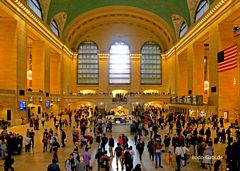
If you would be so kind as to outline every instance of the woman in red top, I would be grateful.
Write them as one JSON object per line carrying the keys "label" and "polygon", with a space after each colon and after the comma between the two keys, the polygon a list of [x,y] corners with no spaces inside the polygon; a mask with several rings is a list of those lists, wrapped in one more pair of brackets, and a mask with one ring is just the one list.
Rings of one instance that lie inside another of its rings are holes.
{"label": "woman in red top", "polygon": [[122,146],[123,143],[122,136],[119,136],[118,141],[118,143]]}

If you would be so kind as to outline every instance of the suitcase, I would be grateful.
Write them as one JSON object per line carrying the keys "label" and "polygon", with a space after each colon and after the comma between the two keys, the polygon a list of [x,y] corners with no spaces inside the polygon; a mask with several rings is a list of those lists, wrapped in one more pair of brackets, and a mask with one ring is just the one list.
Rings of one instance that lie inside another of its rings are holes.
{"label": "suitcase", "polygon": [[216,136],[214,139],[214,144],[218,144],[219,140]]}

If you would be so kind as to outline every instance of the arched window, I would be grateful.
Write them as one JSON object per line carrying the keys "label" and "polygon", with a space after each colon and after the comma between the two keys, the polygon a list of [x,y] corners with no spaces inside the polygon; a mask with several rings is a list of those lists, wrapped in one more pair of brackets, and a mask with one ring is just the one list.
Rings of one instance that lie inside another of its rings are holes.
{"label": "arched window", "polygon": [[130,64],[130,52],[129,47],[126,43],[118,41],[112,44],[110,48],[109,70],[109,83],[112,84],[130,84],[130,69],[131,71]]}
{"label": "arched window", "polygon": [[195,22],[197,22],[205,13],[209,8],[209,5],[207,0],[201,0],[196,11],[195,16]]}
{"label": "arched window", "polygon": [[50,24],[50,27],[53,33],[55,33],[59,38],[60,36],[59,35],[59,31],[58,26],[55,20],[52,20]]}
{"label": "arched window", "polygon": [[157,43],[153,42],[148,42],[144,44],[141,50],[141,84],[162,84],[162,72],[161,49],[159,45]]}
{"label": "arched window", "polygon": [[43,19],[42,11],[41,8],[40,4],[38,0],[27,0],[27,3],[28,5],[39,18]]}
{"label": "arched window", "polygon": [[96,44],[94,42],[90,41],[86,41],[82,43],[81,43],[78,49],[77,71],[77,83],[80,84],[98,84],[98,73],[99,69],[98,56],[98,48]]}
{"label": "arched window", "polygon": [[188,26],[186,22],[184,21],[181,26],[179,32],[179,37],[181,37],[187,32],[188,28]]}

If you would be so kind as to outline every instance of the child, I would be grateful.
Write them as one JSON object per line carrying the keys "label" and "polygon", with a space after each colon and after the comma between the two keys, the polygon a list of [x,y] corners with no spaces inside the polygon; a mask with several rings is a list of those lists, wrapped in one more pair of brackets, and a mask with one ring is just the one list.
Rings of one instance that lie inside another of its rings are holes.
{"label": "child", "polygon": [[168,161],[169,165],[172,165],[172,154],[170,150],[168,153]]}

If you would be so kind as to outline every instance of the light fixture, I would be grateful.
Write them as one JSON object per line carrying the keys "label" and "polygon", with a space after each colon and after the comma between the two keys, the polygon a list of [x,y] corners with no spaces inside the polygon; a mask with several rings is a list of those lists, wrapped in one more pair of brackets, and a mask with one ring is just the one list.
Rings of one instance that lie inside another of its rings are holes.
{"label": "light fixture", "polygon": [[29,68],[27,72],[27,80],[30,80],[31,82],[32,78],[32,57],[31,50],[30,48],[29,62]]}
{"label": "light fixture", "polygon": [[204,81],[204,89],[205,91],[209,90],[209,81]]}

